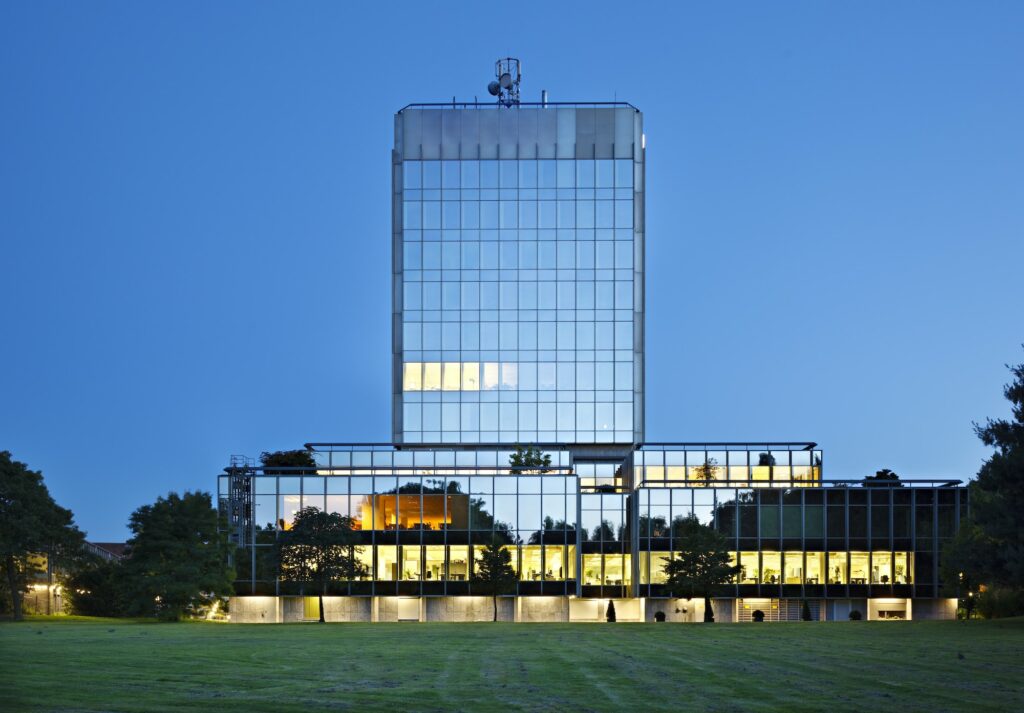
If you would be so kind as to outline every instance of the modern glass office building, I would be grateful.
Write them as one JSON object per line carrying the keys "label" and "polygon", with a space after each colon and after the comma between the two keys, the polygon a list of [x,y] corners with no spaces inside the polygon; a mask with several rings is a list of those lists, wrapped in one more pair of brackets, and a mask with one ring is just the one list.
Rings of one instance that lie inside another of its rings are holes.
{"label": "modern glass office building", "polygon": [[[600,620],[610,598],[615,600],[619,620],[701,621],[703,601],[671,600],[665,590],[664,563],[684,546],[677,534],[690,516],[724,534],[740,573],[714,596],[717,620],[744,621],[760,610],[770,620],[798,619],[805,601],[816,619],[844,619],[855,609],[868,619],[952,617],[956,601],[939,584],[938,555],[969,506],[959,481],[911,481],[872,487],[862,481],[823,480],[823,454],[814,443],[644,443],[644,138],[641,112],[626,103],[526,104],[511,101],[494,104],[411,105],[396,113],[393,170],[393,442],[384,444],[309,443],[316,467],[262,469],[238,459],[219,478],[219,495],[238,553],[236,594],[231,603],[233,621],[287,621],[318,617],[303,586],[277,578],[273,546],[300,508],[312,506],[352,517],[366,577],[330,584],[325,601],[327,619],[363,621],[491,619],[491,601],[473,581],[481,548],[497,537],[510,552],[519,582],[501,601],[501,619],[521,621]],[[515,444],[533,444],[552,457],[549,468],[510,467]]]}
{"label": "modern glass office building", "polygon": [[643,440],[644,150],[641,113],[627,103],[575,105],[410,105],[396,114],[393,158],[394,334],[393,440],[400,444],[555,442],[587,444],[632,444]]}

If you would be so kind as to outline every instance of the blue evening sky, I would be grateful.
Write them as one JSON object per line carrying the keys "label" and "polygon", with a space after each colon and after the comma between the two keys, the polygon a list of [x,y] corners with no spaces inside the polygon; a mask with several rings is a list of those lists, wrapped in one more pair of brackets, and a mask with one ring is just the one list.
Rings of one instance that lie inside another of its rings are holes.
{"label": "blue evening sky", "polygon": [[524,99],[627,100],[644,110],[647,139],[647,440],[815,440],[824,448],[826,476],[855,479],[886,466],[906,477],[971,477],[987,452],[972,434],[971,421],[1007,414],[1004,363],[1024,361],[1024,4],[1018,2],[706,3],[395,3],[7,2],[0,11],[0,446],[37,469],[93,540],[123,539],[129,512],[169,490],[210,489],[230,455],[299,447],[306,441],[387,441],[390,437],[390,156],[393,112],[410,102],[484,98],[496,57],[512,54],[524,60]]}

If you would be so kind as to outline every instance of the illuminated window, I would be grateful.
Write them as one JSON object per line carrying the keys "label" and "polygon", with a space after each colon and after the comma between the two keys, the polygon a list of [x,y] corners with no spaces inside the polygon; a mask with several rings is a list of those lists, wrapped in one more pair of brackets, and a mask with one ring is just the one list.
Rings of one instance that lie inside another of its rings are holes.
{"label": "illuminated window", "polygon": [[555,546],[549,545],[544,548],[544,558],[545,556],[544,568],[545,572],[544,577],[547,580],[566,580],[568,568],[566,560],[565,547],[560,545]]}
{"label": "illuminated window", "polygon": [[871,563],[871,584],[893,584],[893,578],[892,567],[893,561],[892,554],[888,552],[876,552],[872,552]]}
{"label": "illuminated window", "polygon": [[468,559],[468,546],[463,545],[461,546],[449,546],[449,550],[448,571],[447,575],[448,579],[455,581],[465,581],[469,578]]}
{"label": "illuminated window", "polygon": [[478,391],[480,387],[479,381],[480,375],[480,367],[479,363],[473,362],[463,364],[462,375],[462,391]]}
{"label": "illuminated window", "polygon": [[402,545],[401,579],[405,580],[419,580],[421,568],[421,546]]}
{"label": "illuminated window", "polygon": [[542,546],[538,545],[524,545],[521,549],[522,562],[520,572],[520,578],[524,581],[540,581],[542,577]]}
{"label": "illuminated window", "polygon": [[670,559],[672,553],[660,551],[653,552],[640,552],[640,572],[641,584],[663,584],[668,580],[665,572],[666,560]]}
{"label": "illuminated window", "polygon": [[442,387],[444,391],[459,391],[461,387],[461,364],[456,362],[447,362],[443,364],[443,378]]}
{"label": "illuminated window", "polygon": [[429,545],[424,547],[425,551],[425,562],[424,579],[427,581],[440,581],[445,579],[445,545]]}
{"label": "illuminated window", "polygon": [[398,578],[398,562],[397,547],[392,545],[380,545],[376,546],[377,562],[376,580],[392,581]]}
{"label": "illuminated window", "polygon": [[843,552],[828,552],[828,584],[847,584],[847,568],[848,560],[847,553]]}
{"label": "illuminated window", "polygon": [[912,583],[913,561],[913,553],[901,552],[896,552],[893,565],[893,582],[896,584],[908,584]]}
{"label": "illuminated window", "polygon": [[780,583],[782,575],[781,557],[781,553],[777,552],[761,552],[762,562],[761,580],[762,584],[775,585]]}
{"label": "illuminated window", "polygon": [[441,364],[436,362],[424,363],[424,369],[422,387],[423,391],[437,391],[441,389]]}
{"label": "illuminated window", "polygon": [[744,551],[739,553],[739,564],[741,568],[739,576],[740,584],[758,584],[760,577],[760,570],[758,552],[754,551]]}
{"label": "illuminated window", "polygon": [[825,561],[823,552],[806,552],[806,573],[805,580],[806,584],[811,585],[824,584]]}
{"label": "illuminated window", "polygon": [[803,553],[799,551],[788,551],[784,553],[784,567],[783,584],[788,584],[798,585],[803,583]]}
{"label": "illuminated window", "polygon": [[849,552],[850,562],[850,584],[867,584],[869,581],[869,554],[866,552]]}
{"label": "illuminated window", "polygon": [[422,388],[422,364],[418,362],[410,362],[404,364],[403,390],[407,391],[420,391]]}
{"label": "illuminated window", "polygon": [[518,384],[518,363],[502,363],[501,368],[501,388],[507,390],[513,390],[517,388]]}
{"label": "illuminated window", "polygon": [[582,554],[583,582],[584,585],[598,585],[602,584],[602,555],[598,554]]}
{"label": "illuminated window", "polygon": [[483,390],[494,390],[498,388],[499,380],[499,365],[496,363],[484,363],[483,368],[483,382],[482,386]]}

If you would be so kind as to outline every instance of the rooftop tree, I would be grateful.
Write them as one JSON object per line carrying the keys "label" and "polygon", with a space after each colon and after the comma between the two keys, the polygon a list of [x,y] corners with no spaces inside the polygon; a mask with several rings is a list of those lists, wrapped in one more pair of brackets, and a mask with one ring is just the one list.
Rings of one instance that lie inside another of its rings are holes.
{"label": "rooftop tree", "polygon": [[666,590],[674,597],[690,600],[694,597],[704,597],[704,622],[714,622],[714,614],[711,602],[711,595],[718,586],[728,583],[738,572],[740,568],[731,564],[728,539],[708,526],[702,524],[693,515],[673,524],[674,537],[679,538],[675,557],[665,558]]}
{"label": "rooftop tree", "polygon": [[882,469],[877,471],[873,476],[866,476],[863,480],[863,487],[902,487],[899,476],[890,469]]}
{"label": "rooftop tree", "polygon": [[261,452],[260,461],[265,474],[294,474],[296,471],[290,469],[302,468],[304,473],[309,468],[315,469],[316,463],[311,452],[304,449],[282,451]]}
{"label": "rooftop tree", "polygon": [[43,555],[56,567],[72,561],[81,555],[84,536],[74,524],[72,512],[57,505],[51,496],[40,472],[30,470],[24,463],[13,460],[9,452],[0,450],[0,565],[5,570],[6,584],[11,600],[11,610],[15,621],[23,618],[23,595],[28,583],[28,577]]}
{"label": "rooftop tree", "polygon": [[354,580],[368,576],[369,568],[356,558],[360,551],[356,537],[355,522],[352,517],[334,512],[328,512],[312,507],[305,507],[298,511],[289,530],[280,533],[277,545],[281,578],[299,584],[301,593],[307,583],[315,585],[318,596],[319,622],[325,623],[323,598],[329,584],[333,582]]}

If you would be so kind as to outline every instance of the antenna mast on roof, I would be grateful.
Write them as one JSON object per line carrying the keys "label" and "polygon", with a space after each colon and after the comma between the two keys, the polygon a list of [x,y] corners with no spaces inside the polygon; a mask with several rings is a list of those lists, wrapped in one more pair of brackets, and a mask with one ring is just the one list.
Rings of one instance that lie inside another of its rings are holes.
{"label": "antenna mast on roof", "polygon": [[497,97],[498,104],[507,107],[520,104],[521,63],[518,59],[509,57],[497,60],[495,66],[495,75],[497,79],[489,83],[488,90],[491,95]]}

